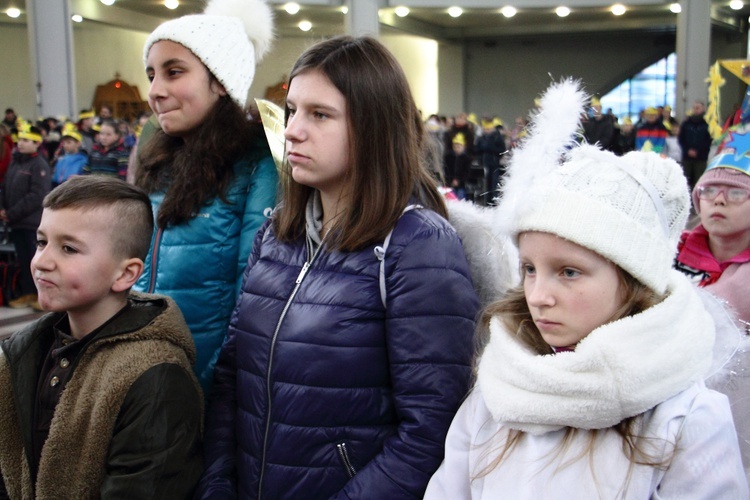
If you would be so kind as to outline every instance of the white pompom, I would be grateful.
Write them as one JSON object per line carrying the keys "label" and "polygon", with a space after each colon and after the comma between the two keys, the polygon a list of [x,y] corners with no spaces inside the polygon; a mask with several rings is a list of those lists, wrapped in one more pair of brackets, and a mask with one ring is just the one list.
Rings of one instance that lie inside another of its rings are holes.
{"label": "white pompom", "polygon": [[203,12],[208,15],[229,16],[238,18],[242,21],[246,32],[255,49],[256,64],[260,62],[269,50],[274,37],[274,18],[272,10],[264,0],[210,0]]}

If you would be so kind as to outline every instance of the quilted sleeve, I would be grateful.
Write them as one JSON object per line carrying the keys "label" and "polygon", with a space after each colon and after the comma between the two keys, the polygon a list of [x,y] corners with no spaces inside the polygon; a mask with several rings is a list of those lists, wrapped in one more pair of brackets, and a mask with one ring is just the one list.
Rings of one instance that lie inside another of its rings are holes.
{"label": "quilted sleeve", "polygon": [[[386,287],[387,291],[386,336],[395,405],[400,422],[396,434],[386,440],[382,451],[352,478],[338,496],[342,498],[422,498],[429,480],[443,459],[445,438],[451,422],[469,388],[473,350],[473,335],[479,306],[459,237],[444,220],[419,213],[408,213],[401,218],[408,223],[396,227],[386,259]],[[403,242],[404,233],[413,235]],[[414,231],[415,222],[423,226]]]}

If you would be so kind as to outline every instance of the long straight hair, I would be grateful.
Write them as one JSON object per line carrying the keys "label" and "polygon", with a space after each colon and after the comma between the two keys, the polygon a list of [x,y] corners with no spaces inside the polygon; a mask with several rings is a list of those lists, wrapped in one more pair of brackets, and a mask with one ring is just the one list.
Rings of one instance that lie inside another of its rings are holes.
{"label": "long straight hair", "polygon": [[[445,204],[435,182],[425,168],[423,157],[424,132],[421,119],[402,68],[389,51],[377,40],[367,37],[340,36],[316,44],[302,54],[290,71],[289,86],[297,75],[310,71],[320,71],[346,99],[351,165],[345,180],[350,204],[334,226],[327,238],[329,248],[352,251],[382,240],[397,222],[403,210],[412,198],[443,216],[447,215]],[[305,205],[314,188],[299,184],[291,179],[291,169],[287,162],[284,167],[283,201],[273,223],[276,234],[281,241],[291,242],[303,235],[305,228]],[[289,115],[289,108],[285,107],[286,119]]]}

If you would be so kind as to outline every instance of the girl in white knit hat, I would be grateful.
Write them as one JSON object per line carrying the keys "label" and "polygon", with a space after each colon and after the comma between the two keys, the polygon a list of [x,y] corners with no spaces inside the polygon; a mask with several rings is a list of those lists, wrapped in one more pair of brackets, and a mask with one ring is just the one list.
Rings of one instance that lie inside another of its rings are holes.
{"label": "girl in white knit hat", "polygon": [[163,23],[148,37],[144,49],[144,64],[151,84],[147,98],[161,128],[143,145],[139,145],[136,184],[145,189],[151,197],[156,220],[156,230],[143,274],[135,288],[140,291],[170,295],[179,305],[192,332],[197,350],[196,373],[205,392],[209,391],[213,376],[213,368],[224,338],[255,233],[275,205],[278,176],[261,125],[247,120],[248,94],[257,64],[268,50],[273,34],[273,20],[270,8],[263,0],[210,0],[203,14],[186,16]]}
{"label": "girl in white knit hat", "polygon": [[484,319],[491,336],[477,367],[477,383],[453,421],[446,441],[445,460],[428,485],[426,498],[631,499],[661,498],[724,499],[749,497],[727,397],[707,389],[702,381],[711,365],[715,323],[695,288],[670,266],[689,208],[689,194],[679,165],[652,153],[631,153],[621,158],[590,145],[574,145],[575,133],[586,96],[575,82],[565,81],[548,89],[526,142],[515,152],[497,214],[497,226],[518,245],[522,285],[488,308]]}

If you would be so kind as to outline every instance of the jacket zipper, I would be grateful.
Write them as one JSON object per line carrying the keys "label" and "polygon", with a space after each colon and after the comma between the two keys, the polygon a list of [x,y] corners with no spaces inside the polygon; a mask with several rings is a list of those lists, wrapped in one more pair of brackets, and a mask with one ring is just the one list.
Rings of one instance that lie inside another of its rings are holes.
{"label": "jacket zipper", "polygon": [[272,407],[271,392],[271,375],[275,346],[279,331],[286,314],[308,271],[318,255],[323,246],[322,242],[314,252],[312,252],[312,243],[308,235],[306,239],[306,247],[308,256],[312,255],[304,264],[295,281],[295,286],[288,299],[277,322],[272,339],[270,350],[266,379],[267,413],[264,433],[263,438],[262,457],[258,488],[258,499],[262,498],[262,489],[265,471],[265,467],[267,450],[267,443],[270,425]]}
{"label": "jacket zipper", "polygon": [[160,241],[162,234],[162,228],[158,228],[154,238],[154,243],[152,247],[151,264],[151,272],[149,284],[147,291],[147,293],[154,293],[155,283],[156,278],[157,264],[159,249]]}
{"label": "jacket zipper", "polygon": [[354,477],[357,473],[349,458],[347,450],[345,443],[340,443],[336,445],[340,457],[345,467],[350,479]]}

